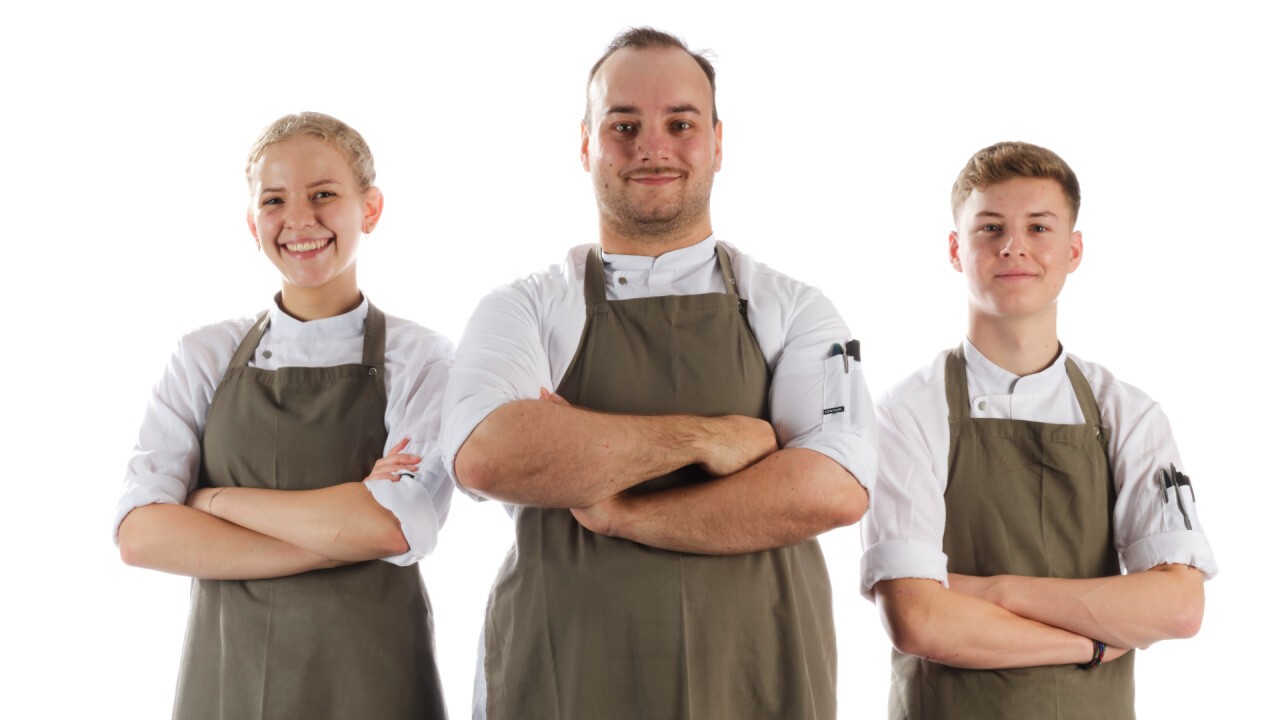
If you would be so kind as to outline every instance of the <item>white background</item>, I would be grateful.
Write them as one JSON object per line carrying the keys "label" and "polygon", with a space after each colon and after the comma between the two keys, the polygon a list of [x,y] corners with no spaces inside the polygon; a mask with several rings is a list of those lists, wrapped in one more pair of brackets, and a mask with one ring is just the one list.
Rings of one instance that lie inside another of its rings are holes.
{"label": "white background", "polygon": [[[1083,181],[1084,262],[1063,293],[1059,330],[1067,349],[1106,365],[1162,402],[1174,426],[1223,573],[1208,586],[1205,625],[1196,640],[1158,645],[1138,657],[1138,698],[1141,717],[1253,716],[1274,677],[1262,667],[1278,638],[1269,580],[1277,388],[1272,360],[1277,244],[1276,24],[1250,3],[1123,3],[667,3],[452,3],[26,3],[8,6],[0,23],[0,196],[6,220],[0,298],[9,310],[3,333],[4,498],[0,716],[160,718],[169,712],[187,605],[188,580],[122,566],[109,537],[109,522],[147,394],[182,332],[266,307],[279,282],[245,230],[244,155],[259,129],[280,114],[311,108],[337,115],[361,131],[373,147],[387,204],[383,222],[363,247],[361,284],[382,308],[458,337],[477,299],[498,284],[558,261],[569,246],[594,240],[594,200],[577,155],[585,73],[613,34],[629,24],[653,24],[716,52],[725,143],[712,209],[717,235],[829,293],[860,340],[874,395],[961,339],[964,328],[965,287],[946,262],[950,183],[971,152],[1000,139],[1046,144],[1068,159]],[[422,566],[437,611],[438,651],[453,718],[467,718],[477,632],[488,587],[512,534],[501,508],[458,497],[436,555]],[[889,649],[873,607],[857,595],[857,528],[824,537],[838,604],[841,718],[884,716]]]}

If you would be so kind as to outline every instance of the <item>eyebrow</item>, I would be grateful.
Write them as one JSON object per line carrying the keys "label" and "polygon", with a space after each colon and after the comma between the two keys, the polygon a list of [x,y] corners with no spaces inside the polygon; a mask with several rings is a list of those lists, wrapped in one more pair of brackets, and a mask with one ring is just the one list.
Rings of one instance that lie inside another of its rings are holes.
{"label": "eyebrow", "polygon": [[[320,179],[307,184],[306,188],[309,189],[319,186],[329,184],[340,184],[340,181],[329,179]],[[283,192],[286,190],[282,187],[269,187],[260,189],[260,194],[275,192]]]}
{"label": "eyebrow", "polygon": [[[1047,217],[1056,219],[1059,217],[1052,211],[1045,210],[1029,213],[1027,217],[1034,218],[1038,218]],[[994,211],[980,211],[975,213],[975,217],[987,217],[1004,219],[1004,215]]]}
{"label": "eyebrow", "polygon": [[[691,104],[683,104],[681,105],[670,106],[665,109],[665,114],[672,114],[689,113],[699,115],[703,113],[695,106]],[[606,110],[605,115],[616,114],[640,114],[639,110],[636,106],[628,105],[611,106]]]}

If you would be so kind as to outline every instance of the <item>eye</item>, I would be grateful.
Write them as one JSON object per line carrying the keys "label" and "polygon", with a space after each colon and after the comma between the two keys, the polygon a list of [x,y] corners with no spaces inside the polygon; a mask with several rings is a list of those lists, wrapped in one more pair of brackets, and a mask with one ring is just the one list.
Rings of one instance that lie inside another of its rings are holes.
{"label": "eye", "polygon": [[1000,232],[1002,228],[996,224],[984,224],[979,229],[980,232],[992,233],[996,233]]}
{"label": "eye", "polygon": [[314,200],[321,200],[326,199],[337,196],[334,192],[326,190],[322,190],[315,193],[312,198]]}
{"label": "eye", "polygon": [[621,122],[613,124],[613,129],[617,132],[625,134],[631,133],[635,131],[635,123]]}
{"label": "eye", "polygon": [[283,199],[278,197],[267,197],[262,200],[261,203],[263,206],[276,205],[283,204]]}
{"label": "eye", "polygon": [[671,125],[671,129],[678,132],[690,130],[694,126],[690,122],[683,120],[676,120]]}
{"label": "eye", "polygon": [[1036,224],[1030,227],[1032,231],[1038,233],[1043,233],[1050,232],[1050,228],[1044,225]]}

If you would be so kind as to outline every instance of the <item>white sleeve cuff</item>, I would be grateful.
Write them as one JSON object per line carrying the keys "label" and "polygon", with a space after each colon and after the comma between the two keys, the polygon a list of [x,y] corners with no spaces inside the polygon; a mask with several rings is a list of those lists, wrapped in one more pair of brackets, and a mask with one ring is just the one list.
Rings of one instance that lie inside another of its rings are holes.
{"label": "white sleeve cuff", "polygon": [[1199,569],[1208,580],[1217,575],[1218,571],[1217,563],[1206,537],[1198,531],[1179,530],[1161,533],[1143,538],[1132,544],[1120,554],[1126,571],[1130,573],[1144,571],[1161,564],[1172,563],[1184,564]]}
{"label": "white sleeve cuff", "polygon": [[851,473],[870,494],[873,490],[876,474],[876,453],[873,443],[859,435],[831,432],[815,432],[788,444],[787,448],[802,448],[818,452],[830,458]]}
{"label": "white sleeve cuff", "polygon": [[[119,545],[119,528],[125,517],[136,508],[152,504],[171,504],[180,505],[185,502],[185,488],[180,481],[164,478],[150,482],[145,478],[127,481],[127,487],[117,504],[112,529],[114,544]],[[182,488],[181,495],[177,494],[178,488]]]}
{"label": "white sleeve cuff", "polygon": [[866,599],[874,601],[872,589],[880,581],[906,578],[932,579],[947,586],[947,557],[941,550],[926,544],[907,540],[895,540],[878,543],[866,550],[861,561],[861,593]]}
{"label": "white sleeve cuff", "polygon": [[381,560],[397,565],[406,566],[419,562],[434,549],[443,517],[447,514],[452,487],[448,486],[437,497],[419,480],[406,478],[398,481],[384,480],[371,480],[364,483],[376,501],[397,517],[409,549],[403,554],[386,557]]}

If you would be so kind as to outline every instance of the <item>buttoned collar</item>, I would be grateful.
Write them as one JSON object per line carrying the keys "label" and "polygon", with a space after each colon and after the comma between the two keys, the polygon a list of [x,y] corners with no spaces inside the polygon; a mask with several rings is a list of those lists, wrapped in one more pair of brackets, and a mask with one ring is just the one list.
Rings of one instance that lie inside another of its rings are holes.
{"label": "buttoned collar", "polygon": [[964,353],[970,386],[983,389],[984,394],[1040,393],[1053,391],[1065,375],[1065,364],[1066,354],[1060,345],[1059,353],[1050,366],[1037,373],[1021,377],[997,365],[986,357],[966,338],[964,342]]}
{"label": "buttoned collar", "polygon": [[677,274],[684,270],[697,267],[714,260],[716,240],[714,234],[693,245],[665,253],[657,257],[602,253],[602,260],[608,270],[617,272],[630,271],[669,272]]}
{"label": "buttoned collar", "polygon": [[284,342],[303,341],[314,338],[330,338],[363,335],[365,321],[368,311],[368,298],[362,294],[362,302],[354,309],[341,315],[304,322],[291,316],[280,307],[281,296],[278,292],[270,310],[270,330],[273,335],[272,342]]}

